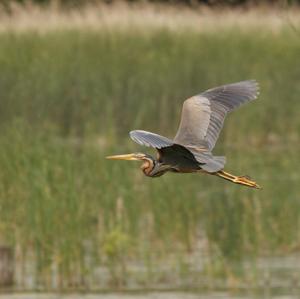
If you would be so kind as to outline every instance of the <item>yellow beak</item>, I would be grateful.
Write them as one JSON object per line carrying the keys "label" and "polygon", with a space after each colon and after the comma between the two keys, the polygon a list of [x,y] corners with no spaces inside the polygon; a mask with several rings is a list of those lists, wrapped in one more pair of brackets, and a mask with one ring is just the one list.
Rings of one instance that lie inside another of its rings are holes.
{"label": "yellow beak", "polygon": [[139,160],[141,160],[136,157],[136,154],[125,154],[121,155],[117,155],[109,156],[105,157],[108,159],[117,160],[133,160],[131,161]]}

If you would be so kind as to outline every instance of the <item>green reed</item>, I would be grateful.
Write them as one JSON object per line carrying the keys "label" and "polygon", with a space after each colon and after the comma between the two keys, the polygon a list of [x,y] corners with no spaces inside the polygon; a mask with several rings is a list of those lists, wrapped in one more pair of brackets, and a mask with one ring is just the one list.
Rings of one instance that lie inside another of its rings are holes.
{"label": "green reed", "polygon": [[[130,261],[137,260],[147,265],[148,275],[140,278],[142,286],[159,280],[154,272],[157,264],[171,255],[177,255],[182,275],[186,275],[190,266],[185,264],[182,259],[185,254],[195,251],[199,236],[206,237],[211,260],[218,255],[225,268],[244,258],[276,253],[288,253],[299,246],[299,216],[298,157],[300,120],[299,116],[300,70],[298,63],[300,50],[299,38],[288,29],[280,33],[225,31],[218,33],[174,32],[154,30],[124,32],[71,30],[43,33],[0,33],[0,237],[3,242],[22,248],[19,260],[24,261],[28,252],[33,253],[40,283],[50,289],[54,263],[58,268],[58,286],[83,285],[82,276],[93,271],[97,264],[109,267],[114,287],[126,283]],[[215,153],[228,155],[227,169],[237,174],[249,174],[265,188],[260,191],[243,188],[215,178],[192,174],[182,175],[169,174],[158,179],[147,179],[140,172],[138,163],[105,161],[105,155],[134,151],[155,152],[132,143],[127,134],[132,128],[150,130],[172,137],[177,129],[183,99],[213,86],[253,78],[257,79],[262,87],[259,100],[231,115],[227,121]],[[219,266],[215,264],[207,268],[207,275],[215,275]],[[74,272],[82,278],[74,283]],[[87,255],[92,261],[86,262]]]}

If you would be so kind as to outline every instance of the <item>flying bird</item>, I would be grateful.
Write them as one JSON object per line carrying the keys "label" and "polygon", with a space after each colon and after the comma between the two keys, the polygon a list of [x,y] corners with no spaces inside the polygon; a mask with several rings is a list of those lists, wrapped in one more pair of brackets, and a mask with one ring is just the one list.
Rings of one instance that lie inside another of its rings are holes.
{"label": "flying bird", "polygon": [[172,139],[150,132],[142,130],[135,130],[130,132],[130,137],[136,142],[141,145],[155,148],[157,151],[157,159],[145,153],[136,153],[121,155],[108,156],[107,159],[128,160],[138,160],[143,162],[141,168],[145,175],[151,177],[159,177],[167,172],[184,173],[202,173],[217,176],[237,184],[259,189],[261,187],[248,176],[237,176],[224,171],[224,166],[227,159],[223,156],[213,156],[212,151],[218,138],[227,114],[244,104],[257,98],[258,92],[258,83],[254,80],[247,80],[210,89],[204,92],[185,100],[183,104],[180,124],[176,136]]}

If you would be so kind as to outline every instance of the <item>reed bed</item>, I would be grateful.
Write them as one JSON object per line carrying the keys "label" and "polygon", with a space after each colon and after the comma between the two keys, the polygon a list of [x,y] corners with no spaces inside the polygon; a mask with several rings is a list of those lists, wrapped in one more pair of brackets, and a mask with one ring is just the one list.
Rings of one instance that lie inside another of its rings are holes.
{"label": "reed bed", "polygon": [[[91,287],[105,282],[106,286],[123,287],[129,284],[128,279],[133,272],[132,265],[144,265],[146,274],[135,276],[136,284],[144,287],[156,285],[170,279],[172,272],[165,273],[162,266],[169,258],[173,258],[170,268],[179,273],[180,286],[185,286],[185,277],[193,277],[196,285],[204,276],[194,276],[196,264],[204,263],[199,272],[207,277],[237,277],[242,280],[251,270],[243,271],[243,260],[253,258],[253,276],[256,258],[278,254],[287,255],[299,249],[299,182],[298,163],[300,120],[299,116],[300,72],[299,64],[300,42],[297,32],[287,25],[275,30],[246,31],[231,27],[223,28],[221,32],[206,30],[171,30],[168,26],[154,27],[143,30],[113,30],[94,30],[79,26],[57,30],[45,30],[42,35],[38,30],[2,30],[0,40],[0,239],[14,248],[19,274],[17,284],[22,288],[30,264],[35,288]],[[129,140],[127,133],[132,129],[146,129],[172,137],[177,129],[183,99],[213,86],[253,78],[257,79],[261,87],[260,99],[228,117],[215,153],[228,155],[227,169],[239,174],[252,175],[265,189],[258,191],[240,187],[218,179],[197,175],[167,175],[154,180],[145,178],[138,168],[138,164],[106,161],[105,155],[139,151],[154,153],[152,149],[141,148]],[[92,282],[86,279],[102,267],[109,270],[109,278]],[[199,252],[208,259],[187,260],[194,252]]]}

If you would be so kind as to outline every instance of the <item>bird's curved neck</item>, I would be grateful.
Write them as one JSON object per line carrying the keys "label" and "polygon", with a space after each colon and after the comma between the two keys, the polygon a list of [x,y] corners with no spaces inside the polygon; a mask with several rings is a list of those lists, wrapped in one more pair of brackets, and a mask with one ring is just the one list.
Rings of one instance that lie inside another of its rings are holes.
{"label": "bird's curved neck", "polygon": [[151,173],[154,168],[156,163],[155,159],[151,157],[146,157],[148,158],[144,159],[143,163],[141,167],[141,168],[143,172],[146,176],[152,176]]}
{"label": "bird's curved neck", "polygon": [[170,169],[167,165],[164,165],[162,164],[157,160],[150,156],[145,159],[141,167],[142,170],[145,175],[151,177],[158,177],[162,175]]}

